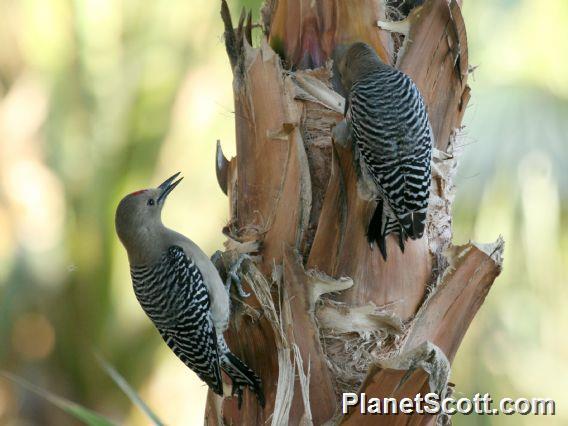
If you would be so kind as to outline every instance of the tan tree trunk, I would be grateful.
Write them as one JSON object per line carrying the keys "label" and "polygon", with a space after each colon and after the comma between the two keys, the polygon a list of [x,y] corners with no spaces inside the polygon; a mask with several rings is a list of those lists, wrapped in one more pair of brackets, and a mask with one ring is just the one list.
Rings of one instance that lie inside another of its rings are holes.
{"label": "tan tree trunk", "polygon": [[[230,201],[230,222],[225,231],[227,238],[226,264],[240,252],[256,252],[255,260],[246,262],[242,276],[252,295],[247,300],[233,296],[233,321],[227,336],[230,347],[250,365],[263,379],[267,402],[263,410],[248,390],[240,411],[234,398],[221,399],[210,392],[206,412],[206,424],[323,424],[327,422],[358,424],[428,424],[436,419],[426,416],[364,417],[356,409],[343,416],[340,404],[342,391],[365,392],[367,397],[410,396],[430,390],[442,395],[452,390],[448,385],[449,366],[469,325],[501,268],[502,240],[484,246],[472,243],[462,246],[451,245],[451,205],[455,191],[452,181],[457,165],[453,149],[469,97],[467,42],[459,1],[429,0],[414,9],[404,23],[387,22],[392,16],[380,0],[268,0],[262,11],[263,31],[260,45],[251,47],[251,16],[243,13],[235,30],[225,0],[221,1],[226,45],[233,70],[237,150],[237,157],[227,161],[218,149],[217,176]],[[426,100],[437,146],[433,162],[433,180],[427,236],[419,241],[409,241],[403,255],[394,240],[389,236],[387,262],[366,243],[365,230],[374,206],[359,197],[351,150],[333,144],[330,128],[342,118],[344,98],[332,89],[332,59],[335,46],[361,40],[373,45],[381,57],[412,77]],[[386,30],[404,31],[404,36]]]}

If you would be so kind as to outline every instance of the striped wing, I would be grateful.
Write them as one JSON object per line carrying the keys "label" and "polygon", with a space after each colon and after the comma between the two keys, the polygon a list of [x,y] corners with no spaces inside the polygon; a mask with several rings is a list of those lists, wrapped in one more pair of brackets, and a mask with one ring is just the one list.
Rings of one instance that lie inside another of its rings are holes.
{"label": "striped wing", "polygon": [[222,394],[222,385],[216,331],[211,318],[209,295],[202,274],[192,259],[179,246],[171,246],[157,265],[151,268],[133,268],[131,271],[136,295],[145,312],[154,323],[164,340],[181,361],[199,376],[216,394]]}
{"label": "striped wing", "polygon": [[403,226],[412,212],[421,212],[425,215],[428,203],[430,183],[430,164],[432,144],[432,133],[423,99],[416,87],[409,77],[397,70],[385,67],[368,75],[354,84],[350,96],[350,120],[352,124],[354,140],[369,173],[383,194],[390,208]]}

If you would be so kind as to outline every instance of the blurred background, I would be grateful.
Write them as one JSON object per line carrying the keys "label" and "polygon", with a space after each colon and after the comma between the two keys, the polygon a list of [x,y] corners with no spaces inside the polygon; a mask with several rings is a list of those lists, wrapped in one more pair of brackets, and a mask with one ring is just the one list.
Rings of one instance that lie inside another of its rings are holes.
{"label": "blurred background", "polygon": [[[114,233],[114,208],[123,194],[159,183],[178,169],[187,177],[169,200],[163,221],[192,238],[210,254],[222,245],[221,228],[227,219],[226,199],[216,184],[213,162],[216,139],[221,139],[227,156],[235,154],[231,71],[224,49],[218,1],[185,0],[0,0],[0,369],[10,371],[43,388],[70,399],[130,426],[148,422],[100,368],[92,354],[96,349],[133,385],[167,425],[202,424],[206,388],[167,350],[137,304],[131,289],[126,256]],[[568,160],[568,6],[567,0],[465,0],[464,12],[470,39],[470,64],[479,66],[469,80],[474,93],[465,119],[465,135],[459,143],[462,155],[454,217],[455,241],[493,242],[501,233],[506,241],[504,270],[477,316],[454,363],[453,377],[458,395],[490,392],[493,397],[554,397],[559,405],[557,417],[457,416],[456,425],[568,424],[568,389],[568,308],[568,172],[564,163]],[[67,414],[0,377],[0,421],[1,425],[76,424]],[[244,4],[258,14],[260,0],[230,1],[235,13]]]}

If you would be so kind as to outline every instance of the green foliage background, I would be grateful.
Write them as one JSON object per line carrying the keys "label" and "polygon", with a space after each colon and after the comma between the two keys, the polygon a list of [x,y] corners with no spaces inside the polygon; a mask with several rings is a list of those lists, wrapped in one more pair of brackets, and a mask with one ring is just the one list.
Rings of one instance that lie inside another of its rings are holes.
{"label": "green foliage background", "polygon": [[[0,367],[128,425],[147,422],[98,366],[92,354],[95,347],[135,387],[166,424],[202,424],[205,387],[169,353],[138,307],[131,290],[126,257],[115,236],[113,226],[114,207],[124,193],[156,184],[179,169],[187,177],[165,209],[165,223],[190,236],[210,253],[222,245],[220,230],[226,219],[227,204],[214,179],[213,156],[216,139],[220,138],[228,155],[234,154],[234,122],[230,68],[224,52],[218,1],[190,0],[0,0]],[[471,78],[473,97],[467,113],[454,221],[456,241],[492,241],[502,232],[507,242],[504,269],[469,332],[455,362],[453,378],[459,395],[490,392],[493,397],[556,397],[559,409],[556,418],[459,416],[455,424],[565,424],[568,380],[567,300],[568,292],[568,175],[566,168],[568,133],[568,3],[564,0],[466,0],[464,10],[470,38],[470,63],[479,66]],[[0,378],[0,424],[72,424],[71,417]],[[260,1],[230,2],[236,13],[243,3],[257,11]]]}

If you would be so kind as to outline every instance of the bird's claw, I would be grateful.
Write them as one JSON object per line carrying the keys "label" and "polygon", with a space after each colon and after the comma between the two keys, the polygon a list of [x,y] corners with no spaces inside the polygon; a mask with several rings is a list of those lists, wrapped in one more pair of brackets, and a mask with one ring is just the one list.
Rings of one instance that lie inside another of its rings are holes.
{"label": "bird's claw", "polygon": [[342,147],[347,147],[351,139],[351,132],[350,125],[344,118],[332,128],[332,139]]}
{"label": "bird's claw", "polygon": [[227,278],[225,284],[227,291],[230,292],[231,284],[234,283],[236,287],[238,293],[241,298],[247,298],[251,295],[243,289],[242,284],[242,280],[240,276],[240,271],[242,264],[245,260],[252,260],[252,257],[249,255],[244,253],[240,254],[236,261],[231,266],[227,274]]}
{"label": "bird's claw", "polygon": [[234,283],[238,293],[241,298],[247,298],[251,295],[243,289],[241,274],[242,263],[246,260],[253,260],[252,256],[246,253],[239,254],[236,261],[231,264],[229,268],[225,267],[226,261],[222,252],[217,250],[211,257],[211,261],[220,272],[222,277],[226,275],[224,286],[229,294],[233,283]]}

